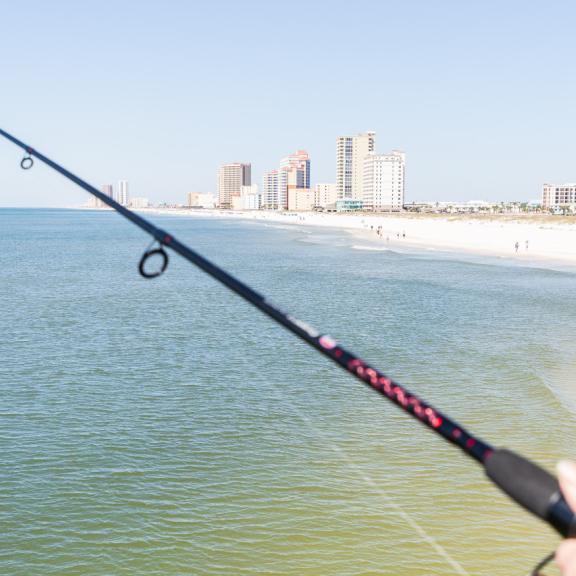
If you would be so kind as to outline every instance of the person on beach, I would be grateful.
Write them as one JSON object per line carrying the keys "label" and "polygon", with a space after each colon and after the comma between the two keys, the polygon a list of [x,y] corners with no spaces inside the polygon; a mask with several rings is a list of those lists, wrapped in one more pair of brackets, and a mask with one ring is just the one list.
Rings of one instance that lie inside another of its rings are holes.
{"label": "person on beach", "polygon": [[515,246],[515,251],[517,254],[519,247],[519,243],[520,242],[516,241]]}
{"label": "person on beach", "polygon": [[527,239],[525,242],[525,250],[527,251],[529,246],[529,242]]}
{"label": "person on beach", "polygon": [[[561,461],[557,467],[559,481],[562,493],[571,509],[576,511],[576,462]],[[558,547],[556,551],[555,560],[561,571],[563,576],[576,576],[576,539],[572,538],[563,541]]]}

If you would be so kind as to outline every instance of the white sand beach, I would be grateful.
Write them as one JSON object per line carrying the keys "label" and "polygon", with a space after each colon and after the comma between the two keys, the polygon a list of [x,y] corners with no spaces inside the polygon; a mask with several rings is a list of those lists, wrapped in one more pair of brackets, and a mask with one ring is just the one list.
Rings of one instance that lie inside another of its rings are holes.
{"label": "white sand beach", "polygon": [[543,260],[576,265],[576,218],[547,215],[477,215],[365,214],[303,212],[243,211],[167,209],[149,209],[157,213],[195,217],[211,217],[227,219],[245,219],[279,223],[289,225],[329,227],[350,231],[360,238],[380,242],[384,247],[397,248],[403,246],[423,249],[474,253],[528,261]]}

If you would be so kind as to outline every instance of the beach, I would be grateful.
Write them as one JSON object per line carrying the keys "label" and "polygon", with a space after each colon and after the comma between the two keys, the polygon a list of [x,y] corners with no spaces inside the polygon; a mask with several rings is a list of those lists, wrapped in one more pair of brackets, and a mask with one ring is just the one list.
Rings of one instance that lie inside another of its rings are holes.
{"label": "beach", "polygon": [[349,232],[362,239],[381,242],[382,246],[397,249],[402,247],[455,252],[467,252],[475,254],[515,259],[519,261],[545,261],[569,264],[576,264],[576,219],[549,215],[481,215],[365,214],[303,212],[245,211],[166,209],[148,209],[147,213],[154,212],[167,215],[249,220],[261,222],[272,222],[286,225],[334,228]]}

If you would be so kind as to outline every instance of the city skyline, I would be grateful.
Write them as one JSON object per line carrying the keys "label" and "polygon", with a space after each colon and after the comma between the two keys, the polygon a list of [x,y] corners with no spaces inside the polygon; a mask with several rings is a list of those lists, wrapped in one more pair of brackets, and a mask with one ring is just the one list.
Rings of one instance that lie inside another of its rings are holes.
{"label": "city skyline", "polygon": [[[295,0],[294,9],[307,15],[295,31],[266,26],[282,19],[282,6],[248,0],[240,6],[228,0],[201,6],[168,0],[168,5],[102,2],[73,9],[63,0],[47,5],[35,0],[23,5],[9,4],[3,12],[5,32],[0,40],[3,50],[3,127],[94,184],[128,179],[136,193],[153,201],[178,202],[189,190],[214,191],[214,170],[224,161],[249,158],[258,174],[275,165],[286,152],[304,147],[313,159],[315,182],[333,182],[334,169],[333,141],[340,135],[375,130],[380,150],[402,149],[410,159],[410,177],[405,190],[411,200],[526,200],[539,198],[543,182],[573,182],[576,178],[571,139],[576,123],[576,111],[571,98],[576,80],[570,73],[575,54],[570,27],[576,16],[576,6],[566,2],[532,5],[517,1],[480,4],[410,0],[402,4],[360,0],[352,7],[342,2],[308,4]],[[18,167],[20,156],[5,146],[0,149],[0,204],[6,206],[79,205],[87,200],[68,184],[37,166],[24,175]],[[284,62],[299,63],[298,83],[288,81]],[[250,32],[241,42],[232,41],[234,29]],[[122,90],[102,90],[102,86],[122,86]],[[18,59],[8,56],[18,44]]]}

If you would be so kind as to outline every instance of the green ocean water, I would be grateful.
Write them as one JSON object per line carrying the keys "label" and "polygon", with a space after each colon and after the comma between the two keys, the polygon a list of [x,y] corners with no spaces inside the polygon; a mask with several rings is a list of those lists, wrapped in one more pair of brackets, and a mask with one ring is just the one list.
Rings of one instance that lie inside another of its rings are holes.
{"label": "green ocean water", "polygon": [[[150,240],[113,213],[54,210],[0,210],[0,463],[0,575],[300,575],[523,575],[559,541],[550,529],[515,506],[490,485],[475,463],[325,360],[175,255],[165,276],[148,282],[137,275],[137,261]],[[203,218],[155,217],[157,222],[291,312],[330,334],[493,445],[515,449],[551,468],[560,457],[576,457],[575,343],[576,339],[575,271],[518,265],[504,260],[378,249],[377,245],[335,231]]]}

